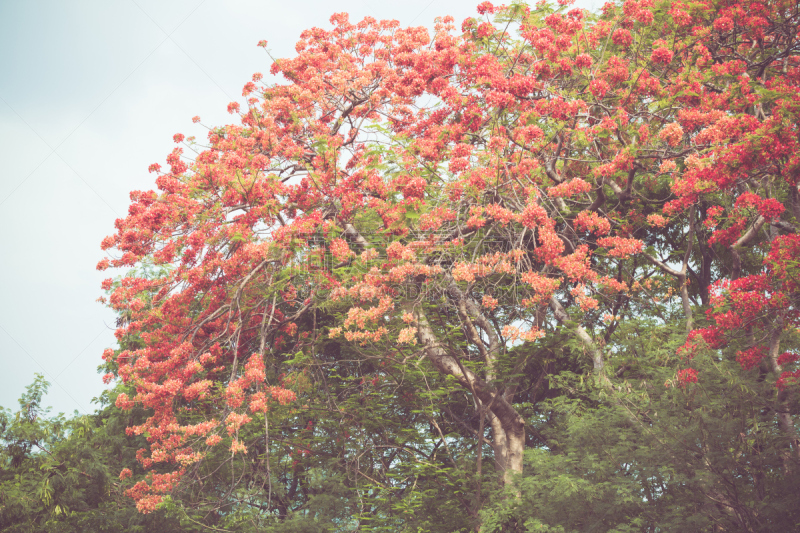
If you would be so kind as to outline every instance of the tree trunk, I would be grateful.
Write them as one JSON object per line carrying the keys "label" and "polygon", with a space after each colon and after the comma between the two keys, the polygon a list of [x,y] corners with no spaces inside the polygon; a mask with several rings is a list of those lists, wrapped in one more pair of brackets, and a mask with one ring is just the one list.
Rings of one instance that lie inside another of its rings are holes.
{"label": "tree trunk", "polygon": [[440,373],[454,377],[463,388],[471,392],[480,406],[484,407],[492,429],[492,438],[490,442],[493,450],[497,470],[501,475],[502,482],[506,487],[512,483],[514,476],[522,472],[525,441],[524,420],[514,408],[506,396],[469,369],[463,366],[456,355],[450,353],[439,343],[431,326],[422,310],[414,307],[418,338],[427,357]]}

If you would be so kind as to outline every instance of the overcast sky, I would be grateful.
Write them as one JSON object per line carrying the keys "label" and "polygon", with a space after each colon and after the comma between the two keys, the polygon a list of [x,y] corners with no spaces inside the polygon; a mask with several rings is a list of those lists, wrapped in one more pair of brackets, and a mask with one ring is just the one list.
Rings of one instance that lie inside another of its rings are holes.
{"label": "overcast sky", "polygon": [[[91,402],[105,387],[96,371],[105,347],[114,347],[114,314],[95,301],[101,294],[101,279],[119,272],[97,272],[94,265],[105,256],[99,246],[103,237],[112,233],[114,220],[126,214],[130,190],[153,190],[154,175],[147,172],[149,164],[163,161],[174,145],[171,139],[178,132],[206,139],[206,131],[190,121],[196,114],[210,127],[234,122],[225,109],[230,101],[244,101],[240,90],[255,72],[269,73],[270,59],[256,43],[265,38],[273,57],[291,57],[301,30],[315,26],[328,28],[331,13],[348,11],[353,22],[366,16],[431,27],[436,16],[453,15],[457,22],[474,15],[478,0],[278,0],[120,0],[76,1],[0,0],[0,225],[0,406],[17,409],[16,399],[39,371],[53,384],[45,402],[59,412],[91,413],[95,407]],[[588,0],[581,7],[595,7]]]}

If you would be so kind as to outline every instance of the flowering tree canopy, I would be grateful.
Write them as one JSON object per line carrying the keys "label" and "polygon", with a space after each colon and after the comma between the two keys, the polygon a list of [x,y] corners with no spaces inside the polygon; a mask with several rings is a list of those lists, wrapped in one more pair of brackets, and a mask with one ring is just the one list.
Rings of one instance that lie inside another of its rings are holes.
{"label": "flowering tree canopy", "polygon": [[[104,353],[111,369],[136,392],[116,398],[118,407],[145,406],[153,415],[128,431],[147,436],[150,446],[138,458],[153,474],[129,489],[142,511],[149,511],[183,479],[200,479],[200,464],[215,447],[246,457],[255,443],[239,437],[254,432],[269,440],[269,425],[314,408],[314,390],[330,390],[337,375],[327,365],[342,355],[372,366],[361,386],[400,388],[403,374],[416,364],[436,371],[433,389],[403,388],[406,400],[440,387],[469,395],[475,419],[472,438],[489,446],[499,481],[509,485],[521,471],[531,423],[524,408],[537,381],[530,368],[544,360],[551,339],[568,339],[578,362],[611,394],[625,378],[626,368],[609,363],[621,344],[620,325],[646,315],[658,323],[681,322],[685,344],[674,356],[674,384],[685,389],[704,380],[692,361],[698,352],[735,353],[743,372],[756,367],[774,383],[777,404],[786,405],[797,391],[799,237],[800,11],[795,1],[701,1],[628,0],[606,4],[598,16],[568,6],[478,5],[479,16],[457,27],[451,17],[439,18],[433,32],[368,18],[352,23],[344,13],[331,17],[332,28],[305,30],[293,58],[274,60],[271,71],[286,81],[266,86],[258,73],[228,109],[240,122],[210,130],[206,147],[178,133],[166,170],[154,163],[157,190],[132,192],[129,214],[101,244],[111,254],[97,268],[146,266],[152,272],[105,281],[109,305],[124,317],[116,334],[124,349]],[[775,415],[789,445],[788,462],[800,452],[790,411]],[[295,444],[296,456],[315,453],[311,444]],[[291,438],[313,433],[311,422]]]}

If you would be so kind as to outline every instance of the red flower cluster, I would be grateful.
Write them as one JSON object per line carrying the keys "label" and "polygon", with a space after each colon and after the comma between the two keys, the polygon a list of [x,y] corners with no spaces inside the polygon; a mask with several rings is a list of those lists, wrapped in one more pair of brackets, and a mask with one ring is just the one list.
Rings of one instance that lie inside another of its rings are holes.
{"label": "red flower cluster", "polygon": [[697,370],[690,368],[678,370],[676,377],[677,382],[684,388],[690,383],[698,383],[698,374]]}

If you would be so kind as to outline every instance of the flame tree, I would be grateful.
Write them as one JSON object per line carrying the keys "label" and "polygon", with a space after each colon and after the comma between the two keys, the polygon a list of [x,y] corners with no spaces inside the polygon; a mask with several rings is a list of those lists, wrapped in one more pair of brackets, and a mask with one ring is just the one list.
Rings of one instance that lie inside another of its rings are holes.
{"label": "flame tree", "polygon": [[595,386],[613,396],[630,368],[608,361],[624,348],[623,327],[647,315],[657,324],[681,324],[683,347],[673,354],[671,384],[685,391],[704,382],[695,354],[711,352],[770,378],[774,420],[785,440],[784,469],[796,470],[799,450],[792,405],[796,405],[797,289],[800,69],[798,4],[790,1],[629,1],[606,4],[598,16],[564,5],[478,5],[479,16],[456,27],[452,18],[437,19],[434,33],[368,18],[353,24],[344,13],[331,17],[332,28],[305,30],[293,58],[275,60],[270,68],[286,82],[267,86],[259,73],[243,89],[244,102],[228,104],[240,123],[211,129],[205,147],[178,133],[177,146],[167,158],[168,170],[152,164],[158,190],[132,192],[129,213],[101,245],[111,253],[97,268],[159,265],[161,274],[105,281],[109,304],[126,317],[116,335],[129,349],[105,352],[109,367],[133,391],[116,399],[122,409],[140,404],[153,414],[129,432],[146,435],[150,444],[138,458],[152,473],[129,490],[143,512],[153,510],[167,492],[208,479],[207,458],[219,453],[263,473],[249,480],[269,495],[267,509],[296,487],[303,458],[321,452],[321,412],[340,425],[327,453],[343,457],[357,435],[379,431],[369,409],[347,431],[348,411],[373,400],[372,410],[413,432],[428,426],[430,439],[417,447],[386,434],[373,449],[371,470],[356,474],[387,488],[376,472],[400,468],[407,455],[421,468],[436,456],[473,457],[476,482],[459,503],[478,519],[485,454],[500,484],[511,488],[523,469],[525,450],[540,446],[530,407],[546,396],[552,366],[592,374]]}

